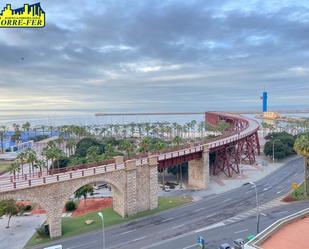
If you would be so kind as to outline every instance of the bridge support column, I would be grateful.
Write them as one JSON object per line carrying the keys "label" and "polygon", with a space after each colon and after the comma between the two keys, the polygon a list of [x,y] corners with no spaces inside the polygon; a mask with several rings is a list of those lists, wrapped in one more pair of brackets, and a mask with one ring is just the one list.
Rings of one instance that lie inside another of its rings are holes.
{"label": "bridge support column", "polygon": [[128,160],[130,161],[126,161],[125,165],[126,175],[126,187],[125,185],[126,196],[125,201],[126,199],[126,216],[128,216],[133,215],[137,213],[137,175],[136,160]]}
{"label": "bridge support column", "polygon": [[50,238],[54,238],[62,236],[62,227],[61,223],[62,217],[62,208],[60,211],[55,209],[56,210],[52,210],[52,209],[50,210],[46,210],[47,214],[47,222],[49,226],[49,228]]}
{"label": "bridge support column", "polygon": [[158,164],[158,160],[157,156],[151,156],[148,158],[149,176],[149,209],[154,209],[158,207]]}
{"label": "bridge support column", "polygon": [[209,151],[207,147],[208,146],[204,146],[204,149],[202,153],[202,158],[189,161],[188,170],[188,182],[189,186],[200,189],[205,189],[208,187],[209,181]]}

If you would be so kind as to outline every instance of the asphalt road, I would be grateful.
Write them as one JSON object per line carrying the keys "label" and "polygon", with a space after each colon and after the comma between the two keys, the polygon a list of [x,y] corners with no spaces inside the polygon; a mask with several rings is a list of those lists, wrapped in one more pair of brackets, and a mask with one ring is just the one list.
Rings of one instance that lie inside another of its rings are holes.
{"label": "asphalt road", "polygon": [[[242,187],[220,194],[206,197],[199,201],[185,206],[166,211],[156,215],[133,221],[129,223],[105,230],[106,244],[105,249],[119,249],[160,248],[177,249],[189,247],[194,248],[195,241],[198,233],[204,234],[207,238],[210,248],[216,248],[216,245],[222,241],[229,241],[233,238],[244,236],[241,232],[235,236],[234,232],[248,229],[245,234],[254,233],[255,213],[255,193],[251,186],[242,186]],[[307,204],[295,204],[287,205],[275,200],[287,193],[289,191],[292,182],[301,182],[303,175],[303,159],[298,158],[290,161],[285,165],[256,183],[259,193],[259,201],[261,206],[262,212],[267,213],[269,208],[277,208],[279,213],[282,208],[286,207],[289,212],[298,211],[296,207]],[[62,244],[64,249],[93,249],[102,248],[102,230],[89,233],[55,242],[52,244]],[[268,225],[278,218],[275,214],[271,216],[261,216],[261,227]]]}

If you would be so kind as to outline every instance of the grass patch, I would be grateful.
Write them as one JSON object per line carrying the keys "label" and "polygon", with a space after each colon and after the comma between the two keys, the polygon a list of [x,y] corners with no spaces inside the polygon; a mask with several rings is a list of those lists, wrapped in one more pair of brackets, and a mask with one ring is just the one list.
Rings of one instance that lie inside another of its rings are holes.
{"label": "grass patch", "polygon": [[[159,197],[159,207],[155,209],[151,210],[144,211],[132,216],[125,218],[123,218],[112,210],[112,208],[108,208],[101,210],[104,214],[105,226],[106,227],[130,221],[139,218],[147,216],[172,208],[183,205],[192,201],[192,197],[176,197]],[[92,212],[85,215],[77,217],[63,218],[62,221],[62,230],[63,236],[60,238],[64,238],[88,232],[96,230],[102,227],[101,221],[99,217],[96,212]],[[33,246],[39,244],[46,243],[52,240],[49,237],[40,235],[37,233],[35,233],[32,238],[28,241],[27,246]],[[91,225],[86,225],[85,222],[87,220],[95,220]]]}
{"label": "grass patch", "polygon": [[9,171],[9,169],[11,162],[9,161],[1,161],[0,159],[0,174],[4,173]]}
{"label": "grass patch", "polygon": [[[304,181],[297,189],[292,192],[291,196],[295,198],[297,200],[305,200],[309,198],[307,197],[305,197],[304,192]],[[307,181],[307,191],[309,194],[309,181]]]}

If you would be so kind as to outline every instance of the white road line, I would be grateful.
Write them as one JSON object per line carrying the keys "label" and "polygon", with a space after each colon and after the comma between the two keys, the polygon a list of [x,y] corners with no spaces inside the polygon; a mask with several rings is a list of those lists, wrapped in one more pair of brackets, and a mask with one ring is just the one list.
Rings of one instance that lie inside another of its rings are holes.
{"label": "white road line", "polygon": [[127,231],[120,234],[121,235],[127,234],[132,232],[136,231],[136,229],[132,229],[132,230]]}
{"label": "white road line", "polygon": [[161,223],[169,221],[175,219],[173,218],[169,218],[162,220]]}
{"label": "white road line", "polygon": [[195,233],[198,233],[204,231],[209,230],[223,226],[227,225],[226,224],[222,222],[217,222],[219,223],[216,223],[212,225],[196,230],[195,229]]}
{"label": "white road line", "polygon": [[222,201],[223,203],[227,202],[231,200],[231,198],[227,198],[229,199],[226,199]]}
{"label": "white road line", "polygon": [[213,216],[217,215],[217,213],[213,213],[215,214],[208,215],[204,218],[209,218]]}
{"label": "white road line", "polygon": [[279,194],[283,191],[281,190],[277,192],[275,193],[278,194]]}
{"label": "white road line", "polygon": [[243,229],[245,230],[242,230],[234,232],[236,234],[248,231],[248,229]]}
{"label": "white road line", "polygon": [[194,211],[194,212],[198,212],[203,210],[207,208],[200,208],[195,210]]}
{"label": "white road line", "polygon": [[195,247],[199,244],[195,244],[182,248],[184,249],[188,249],[194,247]]}
{"label": "white road line", "polygon": [[282,211],[280,212],[276,213],[278,214],[288,213],[290,211]]}
{"label": "white road line", "polygon": [[266,214],[261,212],[260,215],[261,213],[261,215],[266,217],[268,215]]}
{"label": "white road line", "polygon": [[179,225],[172,227],[172,229],[176,229],[184,226],[186,225],[182,224],[180,225]]}
{"label": "white road line", "polygon": [[144,237],[140,237],[132,240],[129,242],[133,242],[141,240],[145,238],[146,238],[146,236],[142,236]]}

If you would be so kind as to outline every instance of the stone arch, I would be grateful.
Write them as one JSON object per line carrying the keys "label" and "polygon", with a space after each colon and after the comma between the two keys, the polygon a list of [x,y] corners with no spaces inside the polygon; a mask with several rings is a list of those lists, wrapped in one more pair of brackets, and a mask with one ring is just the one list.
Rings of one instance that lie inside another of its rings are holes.
{"label": "stone arch", "polygon": [[116,212],[123,217],[127,216],[126,215],[125,202],[126,202],[125,197],[126,199],[126,176],[124,171],[120,171],[118,172],[114,172],[111,174],[105,174],[89,177],[78,179],[78,181],[70,182],[71,183],[66,186],[66,201],[81,187],[86,185],[89,184],[97,182],[104,182],[110,185],[112,189],[113,199],[113,208],[115,212]]}

